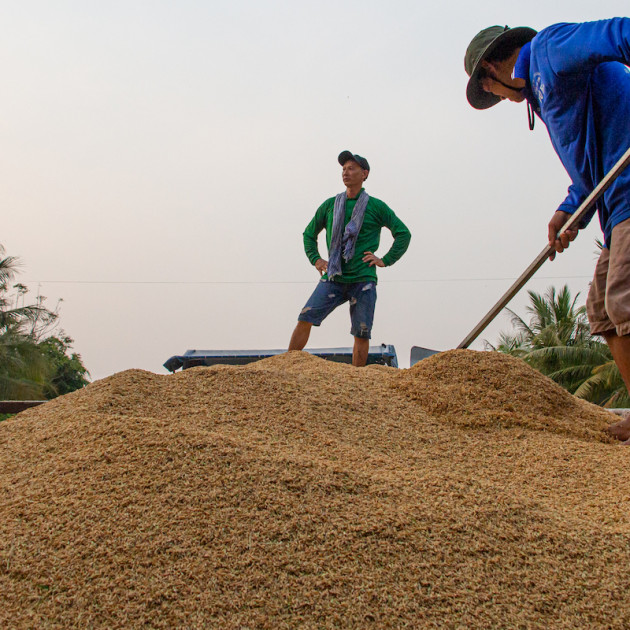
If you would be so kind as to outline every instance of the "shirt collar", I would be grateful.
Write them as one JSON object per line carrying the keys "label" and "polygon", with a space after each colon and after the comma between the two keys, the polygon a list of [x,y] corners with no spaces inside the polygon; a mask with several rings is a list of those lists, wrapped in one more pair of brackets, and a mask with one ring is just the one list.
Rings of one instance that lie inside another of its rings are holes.
{"label": "shirt collar", "polygon": [[521,50],[515,64],[512,77],[524,79],[529,83],[529,71],[530,65],[531,45],[531,41],[522,46]]}
{"label": "shirt collar", "polygon": [[[513,70],[512,77],[524,79],[526,83],[525,87],[523,89],[523,93],[528,102],[535,112],[540,116],[541,112],[540,105],[532,90],[529,74],[530,74],[531,41],[523,45],[521,49]],[[530,121],[530,129],[532,129],[532,124]]]}
{"label": "shirt collar", "polygon": [[363,186],[359,191],[356,196],[352,197],[347,197],[349,201],[350,200],[357,200],[361,194],[364,190]]}

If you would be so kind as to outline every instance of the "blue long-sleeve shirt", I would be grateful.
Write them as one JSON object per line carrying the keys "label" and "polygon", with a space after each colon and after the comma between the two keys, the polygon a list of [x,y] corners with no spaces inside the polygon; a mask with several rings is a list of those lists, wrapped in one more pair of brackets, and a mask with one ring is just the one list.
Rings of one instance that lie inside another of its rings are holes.
{"label": "blue long-sleeve shirt", "polygon": [[[630,69],[625,64],[630,63],[630,18],[614,18],[609,20],[577,24],[555,24],[539,32],[528,46],[523,47],[515,68],[515,77],[526,78],[527,86],[525,92],[528,100],[547,127],[551,141],[572,182],[565,200],[557,209],[572,214],[630,146]],[[624,170],[596,205],[606,246],[610,244],[612,228],[623,220],[630,218],[630,167]],[[587,225],[595,211],[583,221],[582,226]]]}

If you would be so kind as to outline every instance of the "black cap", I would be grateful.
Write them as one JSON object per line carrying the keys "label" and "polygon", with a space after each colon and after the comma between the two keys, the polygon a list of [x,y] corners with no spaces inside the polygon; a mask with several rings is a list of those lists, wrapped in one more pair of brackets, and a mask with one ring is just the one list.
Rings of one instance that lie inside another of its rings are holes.
{"label": "black cap", "polygon": [[350,160],[354,161],[364,170],[370,171],[370,167],[368,162],[365,158],[346,150],[341,152],[338,157],[339,164],[343,166],[346,162]]}

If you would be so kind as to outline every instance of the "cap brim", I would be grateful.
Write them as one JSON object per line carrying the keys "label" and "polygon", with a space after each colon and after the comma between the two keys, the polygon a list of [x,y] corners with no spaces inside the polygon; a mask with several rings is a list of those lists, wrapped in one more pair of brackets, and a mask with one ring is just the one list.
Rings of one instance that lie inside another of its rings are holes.
{"label": "cap brim", "polygon": [[343,166],[346,162],[350,160],[354,160],[354,154],[350,151],[346,150],[344,151],[343,151],[339,154],[338,159],[339,164]]}
{"label": "cap brim", "polygon": [[467,99],[471,106],[477,109],[481,110],[489,108],[495,105],[501,101],[500,97],[485,91],[483,89],[479,80],[479,74],[482,68],[482,63],[495,49],[499,44],[508,41],[512,41],[516,47],[522,46],[529,42],[538,32],[530,27],[516,27],[502,33],[492,41],[474,67],[467,85],[466,93]]}

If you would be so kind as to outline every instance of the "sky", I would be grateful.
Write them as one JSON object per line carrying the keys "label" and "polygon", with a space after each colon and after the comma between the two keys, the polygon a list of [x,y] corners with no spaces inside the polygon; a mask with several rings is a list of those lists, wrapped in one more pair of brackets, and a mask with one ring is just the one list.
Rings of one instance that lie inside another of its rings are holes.
{"label": "sky", "polygon": [[[503,103],[482,113],[471,108],[465,98],[464,52],[475,33],[492,24],[541,28],[556,22],[586,21],[624,15],[628,2],[571,0],[448,2],[419,1],[241,0],[0,0],[0,55],[3,83],[0,93],[0,198],[2,205],[0,244],[23,264],[17,279],[53,308],[60,298],[60,323],[94,380],[134,367],[165,375],[164,361],[189,349],[285,349],[299,313],[320,277],[303,252],[302,233],[320,203],[343,190],[337,156],[344,149],[366,156],[372,166],[366,190],[389,205],[413,232],[409,251],[394,266],[379,270],[378,297],[371,344],[394,344],[401,367],[408,367],[412,345],[442,350],[454,349],[545,247],[548,220],[565,196],[570,181],[553,150],[541,120],[530,133],[524,104]],[[567,285],[583,304],[594,267],[599,227],[596,218],[564,254],[545,264],[509,306],[524,316],[528,292]],[[348,309],[342,306],[311,334],[309,348],[352,346]],[[511,326],[504,313],[470,347],[481,350]],[[392,241],[385,229],[378,254],[384,256]]]}

